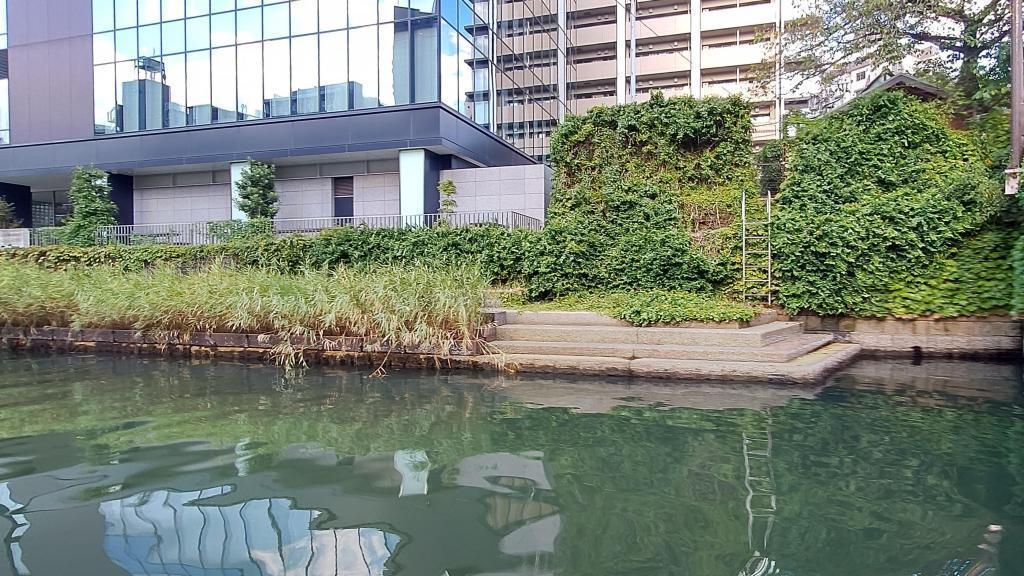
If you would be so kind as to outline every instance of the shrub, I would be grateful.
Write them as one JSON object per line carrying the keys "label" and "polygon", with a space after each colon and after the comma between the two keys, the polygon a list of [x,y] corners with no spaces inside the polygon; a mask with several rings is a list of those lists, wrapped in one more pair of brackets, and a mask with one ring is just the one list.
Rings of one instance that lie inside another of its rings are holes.
{"label": "shrub", "polygon": [[239,180],[236,185],[238,196],[236,203],[239,209],[250,219],[273,219],[279,211],[279,199],[275,189],[275,166],[255,161],[250,161],[242,171]]}
{"label": "shrub", "polygon": [[75,170],[68,194],[73,213],[64,221],[60,231],[61,241],[73,246],[91,246],[95,244],[96,233],[100,227],[116,225],[117,208],[110,198],[111,188],[105,172],[94,168],[84,168],[80,167]]}
{"label": "shrub", "polygon": [[15,216],[13,206],[3,198],[0,198],[0,229],[6,229],[17,228],[21,226],[21,222]]}
{"label": "shrub", "polygon": [[568,295],[548,302],[530,303],[521,300],[516,292],[508,293],[502,298],[505,304],[513,308],[532,310],[573,310],[598,312],[639,326],[670,325],[691,322],[751,321],[760,311],[753,306],[737,302],[718,295],[676,291],[655,290],[643,292],[603,291]]}
{"label": "shrub", "polygon": [[[989,177],[983,155],[966,134],[950,129],[941,110],[902,93],[883,93],[857,100],[848,107],[807,125],[793,142],[788,155],[788,173],[779,196],[773,232],[775,267],[782,302],[789,310],[833,314],[888,313],[878,302],[884,302],[894,287],[904,285],[921,275],[932,261],[943,256],[981,228],[1001,207],[998,184]],[[922,308],[952,310],[938,301]]]}

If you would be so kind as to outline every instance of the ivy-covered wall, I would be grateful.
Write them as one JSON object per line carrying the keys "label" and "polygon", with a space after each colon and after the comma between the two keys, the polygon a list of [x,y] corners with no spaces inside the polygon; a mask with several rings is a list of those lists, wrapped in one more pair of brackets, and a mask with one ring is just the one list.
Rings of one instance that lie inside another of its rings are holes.
{"label": "ivy-covered wall", "polygon": [[738,235],[735,223],[739,210],[741,193],[754,191],[749,106],[739,98],[664,98],[656,92],[649,102],[593,109],[585,116],[568,118],[552,135],[552,161],[556,175],[548,222],[535,253],[536,270],[527,288],[534,297],[554,296],[589,289],[679,289],[706,292],[730,278]]}
{"label": "ivy-covered wall", "polygon": [[788,146],[788,169],[778,200],[773,234],[776,271],[782,304],[791,311],[859,315],[955,315],[1007,311],[1010,299],[1008,247],[1005,243],[1008,218],[999,183],[992,177],[985,152],[968,133],[950,129],[943,109],[895,91],[858,99],[846,108],[809,123]]}

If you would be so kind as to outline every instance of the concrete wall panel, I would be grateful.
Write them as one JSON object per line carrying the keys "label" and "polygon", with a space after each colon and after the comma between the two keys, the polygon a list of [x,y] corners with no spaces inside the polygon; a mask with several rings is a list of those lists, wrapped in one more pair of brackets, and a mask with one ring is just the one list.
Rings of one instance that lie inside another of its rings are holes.
{"label": "concrete wall panel", "polygon": [[89,138],[93,137],[93,89],[91,0],[10,0],[9,5],[9,45],[11,136],[14,144]]}
{"label": "concrete wall panel", "polygon": [[449,170],[441,172],[441,180],[452,180],[458,189],[455,198],[457,205],[456,212],[514,211],[544,221],[550,191],[551,169],[543,165]]}

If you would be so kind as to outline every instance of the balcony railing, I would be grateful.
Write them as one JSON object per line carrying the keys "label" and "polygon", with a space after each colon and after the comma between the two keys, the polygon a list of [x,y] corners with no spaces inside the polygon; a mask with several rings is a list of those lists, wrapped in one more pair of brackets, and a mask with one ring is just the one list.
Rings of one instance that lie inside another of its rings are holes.
{"label": "balcony railing", "polygon": [[166,244],[173,245],[201,245],[218,244],[247,235],[271,232],[275,237],[296,234],[314,234],[330,229],[347,227],[384,228],[390,229],[445,226],[461,227],[474,226],[499,226],[511,229],[538,229],[543,226],[540,220],[517,212],[505,211],[496,211],[402,216],[401,215],[334,218],[277,219],[270,222],[270,230],[264,229],[265,224],[257,221],[235,221],[168,224],[104,226],[99,229],[96,236],[97,244],[140,245]]}

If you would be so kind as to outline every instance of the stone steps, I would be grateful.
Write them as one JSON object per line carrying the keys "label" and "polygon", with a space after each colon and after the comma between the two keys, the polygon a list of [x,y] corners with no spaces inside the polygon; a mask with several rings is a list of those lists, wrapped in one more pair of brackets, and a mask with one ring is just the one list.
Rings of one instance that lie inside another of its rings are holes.
{"label": "stone steps", "polygon": [[630,359],[612,357],[514,354],[478,357],[480,361],[488,362],[503,361],[507,367],[522,372],[556,373],[639,377],[684,380],[707,380],[752,381],[767,383],[788,383],[809,384],[818,382],[853,359],[860,350],[860,346],[855,344],[833,343],[787,362],[717,361],[644,358]]}
{"label": "stone steps", "polygon": [[734,361],[755,362],[787,362],[831,343],[833,339],[832,335],[812,334],[800,334],[760,347],[709,346],[705,345],[675,345],[612,343],[592,343],[529,341],[493,341],[490,345],[506,354],[608,357],[628,359],[647,358],[660,359]]}
{"label": "stone steps", "polygon": [[735,329],[703,328],[640,328],[623,326],[587,325],[507,324],[496,327],[497,341],[558,342],[570,343],[699,346],[729,348],[762,347],[802,333],[802,324],[795,322],[773,322],[762,325]]}

